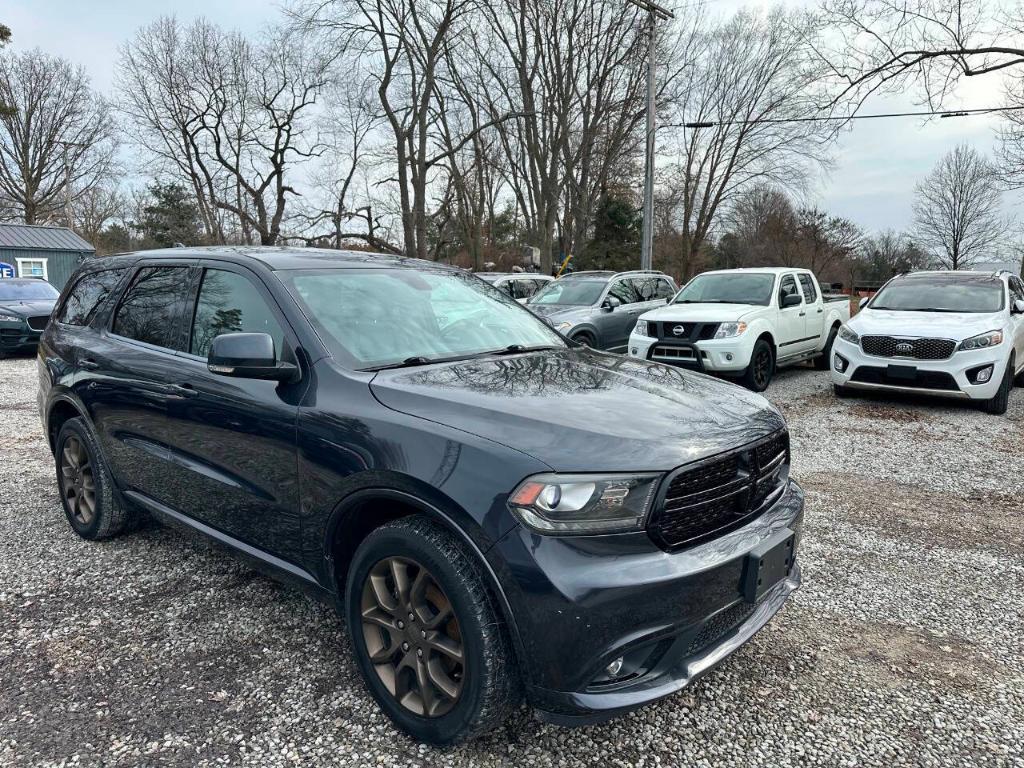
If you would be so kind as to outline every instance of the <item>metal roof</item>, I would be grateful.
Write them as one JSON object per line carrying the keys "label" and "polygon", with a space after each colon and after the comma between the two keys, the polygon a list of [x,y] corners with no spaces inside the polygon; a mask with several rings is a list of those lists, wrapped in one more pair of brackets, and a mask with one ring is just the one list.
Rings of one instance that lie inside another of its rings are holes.
{"label": "metal roof", "polygon": [[0,224],[0,248],[29,249],[58,251],[62,250],[78,252],[95,252],[94,247],[67,227],[18,224]]}

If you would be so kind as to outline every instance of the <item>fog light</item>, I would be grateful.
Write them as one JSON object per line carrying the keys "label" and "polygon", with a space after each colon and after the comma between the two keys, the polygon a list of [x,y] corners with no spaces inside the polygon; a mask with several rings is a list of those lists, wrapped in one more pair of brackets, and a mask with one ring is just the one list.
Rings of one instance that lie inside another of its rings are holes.
{"label": "fog light", "polygon": [[631,354],[634,356],[638,355],[637,354],[637,348],[631,348]]}
{"label": "fog light", "polygon": [[844,373],[848,365],[848,361],[839,354],[835,354],[834,359],[833,365],[835,370],[840,373]]}
{"label": "fog light", "polygon": [[977,379],[976,379],[978,383],[985,383],[989,381],[991,377],[992,372],[992,368],[985,368],[977,374]]}
{"label": "fog light", "polygon": [[967,376],[970,382],[977,385],[984,384],[990,381],[994,373],[994,364],[987,365],[978,367],[967,371]]}
{"label": "fog light", "polygon": [[726,360],[728,361],[732,361],[733,359],[733,354],[731,353],[727,353],[726,356]]}
{"label": "fog light", "polygon": [[607,665],[606,670],[608,677],[613,678],[617,677],[622,670],[624,663],[624,657],[618,657],[609,664]]}

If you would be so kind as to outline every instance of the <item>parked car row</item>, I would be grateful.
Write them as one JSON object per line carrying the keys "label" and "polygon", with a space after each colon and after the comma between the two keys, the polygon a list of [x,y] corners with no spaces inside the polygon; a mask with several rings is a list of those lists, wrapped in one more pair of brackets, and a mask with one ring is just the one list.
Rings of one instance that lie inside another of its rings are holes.
{"label": "parked car row", "polygon": [[446,744],[492,730],[524,699],[551,723],[574,724],[600,721],[676,692],[724,660],[770,620],[802,582],[797,560],[804,494],[790,475],[789,435],[782,414],[759,395],[686,369],[738,378],[751,389],[764,390],[777,366],[808,360],[830,370],[839,396],[854,388],[882,388],[986,398],[995,413],[1024,362],[1024,285],[1012,275],[930,273],[895,278],[851,319],[847,298],[824,295],[813,273],[795,268],[706,272],[677,291],[670,277],[651,271],[577,273],[545,284],[521,307],[524,276],[496,276],[491,285],[459,269],[401,258],[309,249],[178,249],[90,260],[71,278],[39,340],[39,407],[68,524],[83,539],[102,539],[130,529],[133,516],[145,513],[212,538],[269,572],[333,603],[347,622],[358,666],[372,695],[392,720],[418,740]]}

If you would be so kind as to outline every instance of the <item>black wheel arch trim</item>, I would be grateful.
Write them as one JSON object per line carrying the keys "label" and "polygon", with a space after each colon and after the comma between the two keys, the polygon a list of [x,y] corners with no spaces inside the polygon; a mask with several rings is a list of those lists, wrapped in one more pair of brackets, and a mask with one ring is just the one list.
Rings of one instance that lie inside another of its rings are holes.
{"label": "black wheel arch trim", "polygon": [[485,555],[497,542],[490,542],[483,546],[469,534],[453,515],[435,503],[411,492],[385,486],[372,486],[358,489],[349,494],[336,505],[327,524],[323,544],[323,556],[326,561],[331,584],[325,586],[334,594],[336,610],[344,617],[344,593],[338,587],[337,566],[331,554],[332,543],[347,516],[363,502],[391,499],[413,507],[440,524],[468,547],[472,556],[481,564],[488,581],[488,586],[496,599],[503,618],[508,626],[518,664],[525,677],[529,676],[527,657],[519,628],[507,596],[494,569]]}
{"label": "black wheel arch trim", "polygon": [[95,428],[84,404],[71,390],[63,389],[55,393],[50,394],[42,414],[44,430],[51,452],[55,451],[55,444],[57,435],[52,428],[52,416],[56,408],[65,403],[77,412],[77,416],[84,419],[89,429],[95,434]]}

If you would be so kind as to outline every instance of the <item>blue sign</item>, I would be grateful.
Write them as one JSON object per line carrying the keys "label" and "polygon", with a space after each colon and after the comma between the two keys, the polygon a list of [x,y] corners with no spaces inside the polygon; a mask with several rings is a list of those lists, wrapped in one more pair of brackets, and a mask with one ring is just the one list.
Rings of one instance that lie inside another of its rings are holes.
{"label": "blue sign", "polygon": [[14,268],[11,264],[0,262],[0,279],[14,278],[16,273]]}

